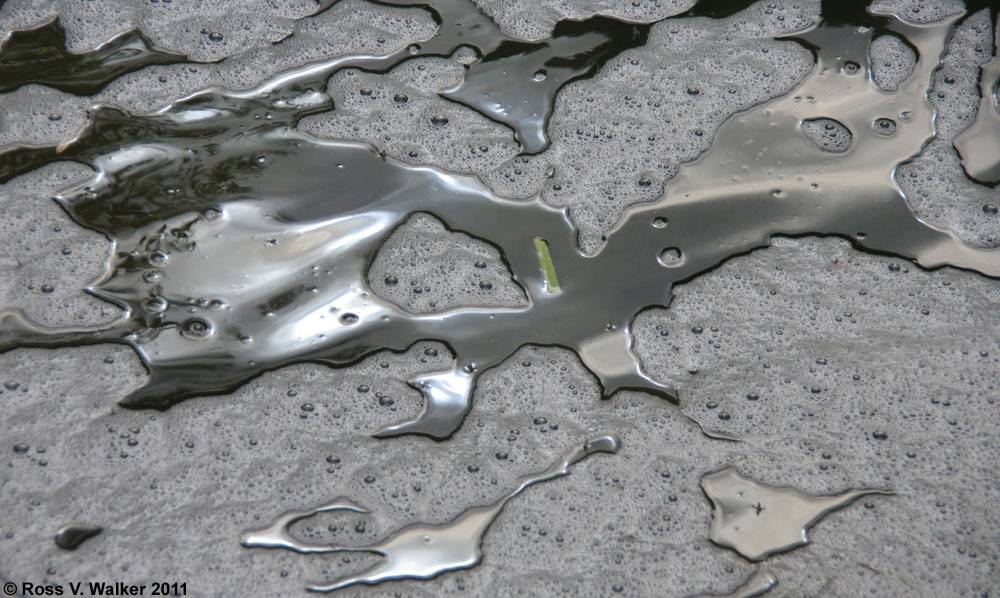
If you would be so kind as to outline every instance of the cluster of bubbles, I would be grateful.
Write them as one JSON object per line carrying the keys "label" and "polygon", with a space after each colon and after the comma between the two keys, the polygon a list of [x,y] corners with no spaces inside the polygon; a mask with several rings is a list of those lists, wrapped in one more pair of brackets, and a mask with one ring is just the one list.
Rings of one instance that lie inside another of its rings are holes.
{"label": "cluster of bubbles", "polygon": [[0,301],[3,305],[20,307],[35,321],[53,325],[93,324],[114,319],[120,311],[117,307],[84,294],[79,291],[99,276],[108,250],[107,241],[97,233],[80,228],[61,210],[38,210],[39,198],[51,197],[59,189],[85,175],[89,169],[73,163],[57,163],[18,178],[3,186],[0,195],[0,233],[10,240],[0,251],[0,272],[5,284],[0,285]]}
{"label": "cluster of bubbles", "polygon": [[522,288],[514,282],[506,265],[502,262],[500,252],[493,246],[464,234],[447,230],[441,221],[427,214],[417,214],[407,220],[381,246],[368,271],[368,283],[376,294],[393,302],[412,313],[427,313],[459,306],[503,306],[512,307],[528,304]]}
{"label": "cluster of bubbles", "polygon": [[973,121],[979,104],[979,66],[990,59],[995,35],[989,13],[985,10],[971,16],[956,28],[943,61],[943,66],[935,74],[934,84],[928,96],[939,112],[935,124],[937,135],[915,159],[901,165],[896,174],[896,180],[904,191],[911,206],[922,219],[935,225],[949,228],[965,241],[983,247],[1000,246],[1000,220],[995,206],[1000,205],[1000,190],[973,182],[963,172],[960,158],[953,145],[954,138]]}
{"label": "cluster of bubbles", "polygon": [[872,42],[869,50],[870,54],[872,77],[877,86],[884,91],[889,92],[896,91],[901,83],[911,74],[916,64],[916,55],[912,48],[896,35],[885,34],[875,38]]}
{"label": "cluster of bubbles", "polygon": [[948,16],[962,13],[965,8],[963,0],[874,0],[870,5],[870,10],[875,11],[896,13],[908,21],[916,23],[930,23],[938,21]]}
{"label": "cluster of bubbles", "polygon": [[849,129],[837,120],[828,118],[808,120],[802,123],[802,132],[822,150],[834,153],[842,153],[847,151],[851,144],[853,136]]}
{"label": "cluster of bubbles", "polygon": [[[907,442],[886,431],[907,429],[913,419],[936,429],[951,442],[962,442],[969,423],[958,421],[949,413],[953,389],[919,390],[910,383],[894,383],[893,374],[871,365],[876,359],[847,350],[875,330],[886,329],[913,339],[914,347],[940,333],[956,340],[946,345],[938,344],[910,360],[925,389],[934,389],[934,373],[958,368],[968,375],[971,389],[961,391],[964,399],[986,408],[991,402],[989,372],[996,359],[997,341],[970,329],[968,336],[943,332],[956,317],[984,308],[989,301],[988,282],[967,274],[921,272],[894,261],[853,254],[844,241],[781,239],[772,248],[722,266],[718,271],[679,287],[670,310],[653,310],[640,315],[635,327],[637,350],[644,363],[672,365],[655,367],[658,377],[673,380],[684,396],[700,397],[683,408],[709,428],[741,437],[770,433],[779,416],[785,427],[807,432],[841,414],[851,420],[851,442],[865,442],[878,450],[876,441]],[[777,316],[753,334],[732,334],[739,326],[734,317],[746,310]],[[774,267],[774,255],[789,251],[798,256],[794,266]],[[739,296],[747,303],[741,307],[714,305],[723,297]],[[732,374],[748,370],[757,373],[739,380]]]}

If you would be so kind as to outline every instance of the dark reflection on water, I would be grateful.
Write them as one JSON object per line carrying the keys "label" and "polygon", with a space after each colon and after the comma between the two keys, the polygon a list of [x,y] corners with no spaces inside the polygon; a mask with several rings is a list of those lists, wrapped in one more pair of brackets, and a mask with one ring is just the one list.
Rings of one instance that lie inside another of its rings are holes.
{"label": "dark reflection on water", "polygon": [[[624,388],[645,390],[673,400],[672,389],[647,377],[632,349],[629,328],[636,312],[669,302],[671,286],[714,267],[727,258],[768,244],[771,235],[831,234],[847,237],[860,248],[906,256],[925,267],[954,266],[1000,276],[1000,254],[961,243],[952,233],[925,224],[914,215],[892,179],[897,165],[915,155],[934,134],[934,112],[925,95],[957,16],[929,25],[908,24],[889,14],[875,16],[868,27],[856,27],[857,14],[788,38],[815,50],[817,68],[791,93],[731,118],[719,130],[713,147],[697,161],[684,166],[658,201],[630,207],[597,255],[583,255],[567,213],[535,200],[511,201],[497,197],[476,179],[394,161],[357,142],[317,140],[294,130],[301,116],[333,108],[324,86],[333,73],[350,66],[382,71],[414,55],[449,52],[470,39],[489,39],[498,60],[538,62],[532,56],[552,56],[555,48],[600,47],[602,37],[583,33],[596,19],[564,25],[569,46],[507,46],[464,2],[437,2],[443,31],[417,48],[383,57],[344,57],[299,68],[242,93],[211,89],[189,96],[152,115],[132,115],[108,106],[95,108],[90,125],[77,138],[54,147],[13,146],[0,153],[0,175],[5,179],[53,160],[72,159],[94,166],[95,177],[63,191],[56,200],[79,224],[107,235],[116,244],[105,277],[89,291],[126,309],[120,322],[101,328],[54,330],[33,324],[16,311],[3,312],[0,349],[118,341],[134,347],[151,373],[148,382],[123,400],[125,406],[165,408],[188,397],[228,392],[264,371],[305,360],[342,367],[381,349],[401,350],[423,338],[447,342],[458,358],[452,370],[428,373],[411,382],[426,398],[426,408],[415,420],[387,428],[381,434],[420,433],[443,439],[457,428],[468,411],[477,376],[528,343],[569,347],[598,378],[606,396]],[[529,300],[522,308],[463,308],[415,316],[370,292],[365,273],[380,244],[414,211],[427,211],[450,226],[496,245]],[[894,94],[879,91],[871,81],[867,50],[873,37],[888,30],[902,36],[920,52],[915,69]],[[818,119],[831,119],[851,133],[850,147],[836,154],[818,147],[802,126]],[[534,239],[545,240],[561,289],[549,293]],[[593,63],[591,54],[572,53],[559,59],[577,66]],[[510,83],[504,91],[517,95],[521,86]]]}
{"label": "dark reflection on water", "polygon": [[11,91],[29,83],[36,83],[79,95],[93,95],[119,76],[154,64],[171,64],[188,61],[183,55],[158,48],[140,31],[133,29],[117,35],[94,49],[81,53],[72,53],[67,50],[65,30],[57,17],[36,27],[12,32],[0,47],[0,92]]}

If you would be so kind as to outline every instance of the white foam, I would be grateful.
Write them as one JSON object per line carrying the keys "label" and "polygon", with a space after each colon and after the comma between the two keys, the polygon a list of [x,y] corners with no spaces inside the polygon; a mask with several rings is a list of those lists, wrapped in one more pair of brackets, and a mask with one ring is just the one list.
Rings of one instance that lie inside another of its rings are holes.
{"label": "white foam", "polygon": [[438,219],[426,214],[417,214],[407,220],[381,246],[368,272],[368,282],[374,292],[413,313],[435,312],[458,306],[515,306],[528,304],[523,290],[513,281],[506,265],[502,262],[500,252],[494,247],[461,233],[448,231]]}
{"label": "white foam", "polygon": [[885,34],[874,39],[870,47],[870,59],[873,79],[880,89],[884,91],[896,91],[898,87],[912,72],[916,64],[916,54],[908,45],[895,35]]}
{"label": "white foam", "polygon": [[928,96],[940,115],[935,122],[938,135],[916,158],[898,168],[896,179],[905,192],[910,205],[921,218],[932,224],[951,229],[964,240],[979,246],[993,247],[1000,246],[1000,217],[984,207],[1000,205],[1000,190],[972,182],[962,171],[960,160],[952,144],[953,138],[973,121],[979,103],[978,66],[989,59],[993,41],[993,30],[988,11],[984,10],[972,16],[956,28],[941,68],[935,74],[934,84]]}

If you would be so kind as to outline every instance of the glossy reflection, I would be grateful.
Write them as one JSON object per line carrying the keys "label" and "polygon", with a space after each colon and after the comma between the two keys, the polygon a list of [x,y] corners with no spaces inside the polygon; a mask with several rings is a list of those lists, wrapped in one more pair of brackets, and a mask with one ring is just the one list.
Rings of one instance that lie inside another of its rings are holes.
{"label": "glossy reflection", "polygon": [[384,556],[384,561],[370,570],[326,584],[310,585],[307,589],[318,592],[328,592],[359,584],[375,584],[390,580],[407,579],[430,579],[444,572],[473,567],[482,560],[481,544],[483,537],[507,502],[531,485],[568,475],[572,465],[597,452],[616,453],[620,442],[613,436],[608,435],[595,438],[569,451],[557,462],[543,472],[521,478],[516,488],[491,505],[470,508],[451,521],[441,524],[414,523],[395,531],[384,540],[372,545],[358,547],[309,544],[297,540],[288,533],[289,526],[295,522],[322,512],[344,510],[366,513],[366,509],[342,497],[314,510],[289,512],[281,516],[269,527],[245,532],[241,539],[242,546],[249,547],[282,548],[310,554],[345,552],[371,552]]}
{"label": "glossy reflection", "polygon": [[[672,285],[710,269],[730,257],[768,244],[772,235],[820,234],[845,236],[858,247],[910,257],[926,268],[950,265],[1000,277],[1000,252],[971,246],[915,217],[893,179],[897,165],[915,155],[934,134],[934,112],[925,95],[957,16],[930,25],[913,25],[884,14],[870,28],[824,23],[789,39],[815,49],[817,68],[790,94],[734,116],[720,128],[713,146],[697,161],[683,166],[658,201],[629,208],[597,255],[583,255],[567,213],[535,199],[515,202],[496,197],[477,179],[397,162],[360,143],[316,139],[294,130],[298,118],[333,107],[324,90],[328,76],[346,66],[385,70],[405,57],[345,57],[287,72],[245,93],[209,89],[179,100],[153,115],[131,115],[109,106],[94,108],[90,125],[74,139],[52,147],[13,146],[0,153],[0,177],[6,178],[60,158],[92,164],[96,176],[62,192],[56,200],[79,223],[115,241],[104,278],[87,290],[126,309],[120,322],[96,328],[51,329],[34,324],[14,309],[0,312],[0,350],[118,341],[134,347],[149,371],[149,381],[122,401],[126,407],[162,409],[192,396],[227,393],[266,370],[304,361],[343,367],[381,349],[402,350],[418,340],[438,339],[457,354],[452,369],[421,375],[410,383],[424,393],[426,407],[416,419],[388,427],[381,435],[416,433],[444,439],[463,422],[478,376],[527,344],[570,347],[598,379],[606,397],[622,389],[637,389],[675,400],[673,389],[646,376],[631,346],[630,324],[639,311],[670,302]],[[520,308],[460,308],[415,316],[370,292],[365,272],[380,244],[415,211],[427,211],[451,227],[497,245],[529,302]],[[872,81],[867,56],[871,39],[889,30],[904,37],[920,51],[914,71],[893,94],[879,91]],[[832,119],[851,132],[851,145],[840,153],[826,152],[804,133],[803,123]],[[534,239],[545,239],[561,292],[550,294]],[[438,37],[421,49],[453,47]]]}
{"label": "glossy reflection", "polygon": [[885,490],[853,490],[830,496],[812,496],[791,488],[766,486],[740,474],[734,468],[730,467],[717,472],[705,475],[701,482],[702,489],[713,504],[713,516],[710,538],[715,543],[735,550],[750,560],[759,561],[774,553],[783,552],[808,543],[807,529],[828,513],[848,505],[859,497],[871,494],[893,494]]}
{"label": "glossy reflection", "polygon": [[54,541],[58,547],[68,550],[75,550],[87,540],[99,534],[104,530],[101,527],[83,524],[69,524],[60,528],[55,536]]}
{"label": "glossy reflection", "polygon": [[442,93],[444,97],[464,104],[497,121],[512,127],[524,153],[538,153],[550,145],[544,128],[552,111],[555,94],[565,84],[576,79],[594,74],[603,63],[627,49],[645,44],[650,26],[646,24],[632,24],[608,17],[597,16],[583,21],[561,21],[555,26],[551,38],[539,42],[505,41],[470,66],[461,85]]}
{"label": "glossy reflection", "polygon": [[57,17],[36,27],[12,32],[0,46],[0,92],[11,91],[23,85],[37,83],[78,95],[94,95],[114,79],[124,74],[155,64],[171,64],[188,61],[186,56],[158,48],[138,30],[130,30],[119,34],[92,50],[77,54],[67,51],[65,31]]}
{"label": "glossy reflection", "polygon": [[731,592],[726,594],[706,594],[697,596],[692,598],[755,598],[763,595],[767,593],[777,585],[778,581],[776,577],[770,572],[764,569],[759,569],[749,576],[745,582]]}

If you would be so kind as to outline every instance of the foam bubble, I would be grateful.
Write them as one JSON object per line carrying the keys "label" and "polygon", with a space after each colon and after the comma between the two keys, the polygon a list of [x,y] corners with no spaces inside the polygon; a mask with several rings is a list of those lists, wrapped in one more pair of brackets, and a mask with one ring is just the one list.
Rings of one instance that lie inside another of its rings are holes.
{"label": "foam bubble", "polygon": [[374,292],[412,313],[425,313],[439,311],[458,306],[511,306],[528,305],[523,290],[511,278],[511,274],[496,248],[462,233],[448,231],[438,219],[426,214],[418,214],[411,217],[403,224],[382,244],[368,272],[368,282]]}
{"label": "foam bubble", "polygon": [[930,23],[938,21],[948,16],[962,13],[964,9],[963,3],[959,0],[874,0],[869,7],[869,11],[878,12],[888,12],[898,15],[905,20],[916,23]]}
{"label": "foam bubble", "polygon": [[820,119],[814,119],[803,122],[802,127],[803,133],[819,147],[823,150],[834,153],[845,153],[849,148],[853,137],[849,129],[837,120],[826,118]]}

